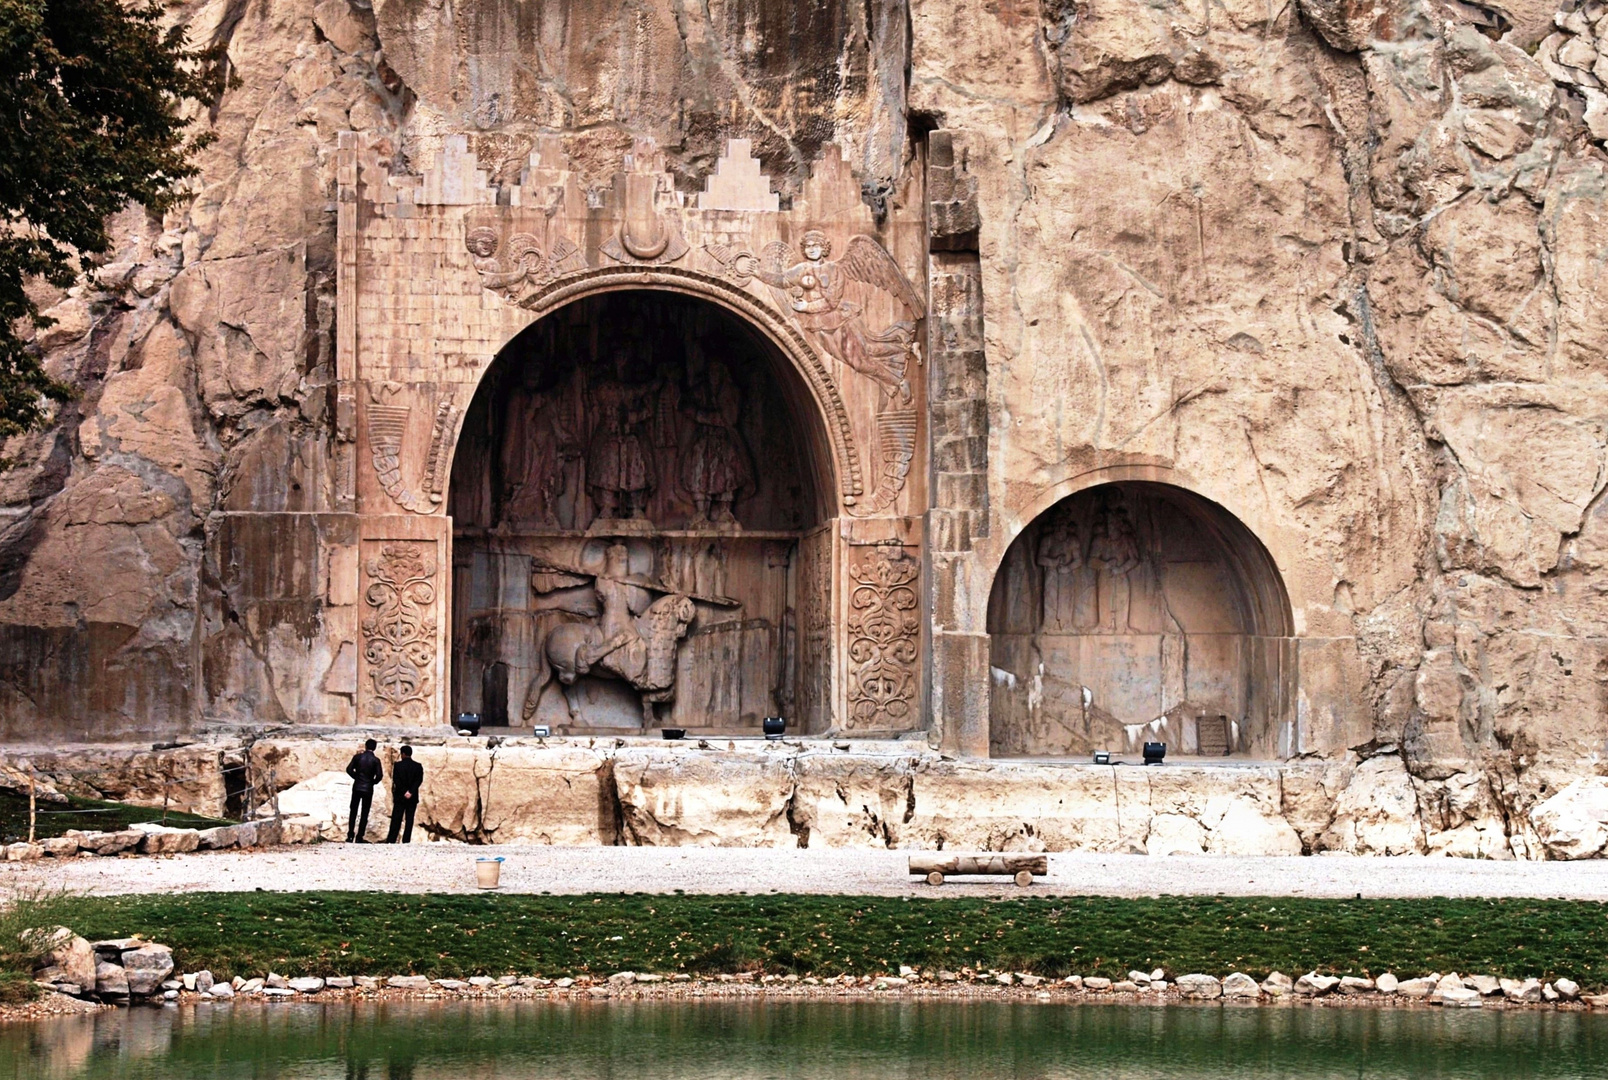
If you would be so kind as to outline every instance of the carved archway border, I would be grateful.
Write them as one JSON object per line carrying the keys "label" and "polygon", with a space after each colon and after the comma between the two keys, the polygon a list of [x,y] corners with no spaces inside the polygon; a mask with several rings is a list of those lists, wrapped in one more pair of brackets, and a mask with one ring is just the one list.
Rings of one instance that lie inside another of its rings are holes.
{"label": "carved archway border", "polygon": [[533,314],[532,322],[584,297],[611,292],[644,289],[669,291],[711,301],[742,317],[765,333],[805,381],[821,415],[829,442],[839,497],[845,506],[854,506],[863,492],[862,466],[847,410],[836,382],[818,354],[797,328],[738,286],[712,274],[669,266],[623,266],[595,268],[563,275],[519,302],[519,306]]}

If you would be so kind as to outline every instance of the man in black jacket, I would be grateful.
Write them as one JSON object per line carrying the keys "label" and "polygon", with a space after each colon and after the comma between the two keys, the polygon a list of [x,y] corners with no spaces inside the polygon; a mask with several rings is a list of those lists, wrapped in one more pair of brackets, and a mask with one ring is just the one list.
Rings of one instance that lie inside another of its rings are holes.
{"label": "man in black jacket", "polygon": [[374,789],[384,777],[381,763],[374,752],[377,744],[372,738],[365,741],[364,750],[353,757],[346,770],[347,775],[353,779],[353,788],[349,814],[347,842],[367,843],[365,837]]}
{"label": "man in black jacket", "polygon": [[405,745],[400,748],[401,758],[393,768],[392,814],[386,843],[397,843],[400,834],[400,842],[409,844],[423,776],[422,766],[413,760],[412,746]]}

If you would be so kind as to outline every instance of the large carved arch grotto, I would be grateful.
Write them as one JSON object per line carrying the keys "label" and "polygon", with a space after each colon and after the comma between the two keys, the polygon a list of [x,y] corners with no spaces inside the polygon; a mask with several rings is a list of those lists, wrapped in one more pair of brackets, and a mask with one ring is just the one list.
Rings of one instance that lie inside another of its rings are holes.
{"label": "large carved arch grotto", "polygon": [[450,708],[480,714],[489,725],[546,725],[557,731],[638,731],[664,726],[701,732],[754,731],[764,715],[788,715],[808,731],[829,722],[831,611],[817,601],[833,572],[830,526],[843,495],[831,416],[799,360],[767,329],[727,306],[683,288],[627,286],[616,273],[600,288],[576,289],[510,341],[488,367],[463,416],[446,499],[453,526]]}
{"label": "large carved arch grotto", "polygon": [[1265,758],[1280,757],[1295,707],[1298,656],[1290,600],[1277,567],[1266,548],[1246,526],[1220,505],[1180,487],[1145,480],[1100,484],[1067,496],[1033,520],[1008,548],[992,585],[988,613],[991,664],[990,751],[995,756],[1082,756],[1099,749],[1136,755],[1142,741],[1167,742],[1170,755]]}

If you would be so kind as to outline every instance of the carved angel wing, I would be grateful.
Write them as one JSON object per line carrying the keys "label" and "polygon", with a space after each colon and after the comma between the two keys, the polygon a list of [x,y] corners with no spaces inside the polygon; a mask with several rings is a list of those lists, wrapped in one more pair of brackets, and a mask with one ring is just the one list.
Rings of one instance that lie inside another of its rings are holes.
{"label": "carved angel wing", "polygon": [[870,285],[895,297],[918,319],[925,315],[924,304],[898,265],[885,249],[872,237],[860,233],[850,240],[842,257],[837,261],[837,265],[847,276]]}

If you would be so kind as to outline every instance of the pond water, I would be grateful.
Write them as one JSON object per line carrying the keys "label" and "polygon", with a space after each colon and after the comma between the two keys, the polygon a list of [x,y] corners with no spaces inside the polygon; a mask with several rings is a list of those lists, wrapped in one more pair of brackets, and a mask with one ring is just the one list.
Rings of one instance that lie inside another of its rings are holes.
{"label": "pond water", "polygon": [[1608,1016],[1535,1011],[1132,1005],[930,1001],[860,1002],[783,1002],[677,1001],[633,1003],[463,1002],[439,1003],[247,1004],[130,1009],[0,1027],[0,1080],[170,1080],[250,1078],[281,1080],[527,1080],[650,1080],[693,1076],[702,1080],[968,1078],[1145,1080],[1446,1078],[1559,1079],[1608,1076]]}

